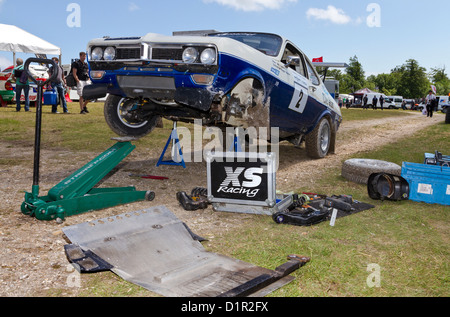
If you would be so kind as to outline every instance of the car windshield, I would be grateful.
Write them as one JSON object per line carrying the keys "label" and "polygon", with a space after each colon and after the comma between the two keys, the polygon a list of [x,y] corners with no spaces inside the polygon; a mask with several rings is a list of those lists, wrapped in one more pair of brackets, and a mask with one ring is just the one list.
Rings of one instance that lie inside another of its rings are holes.
{"label": "car windshield", "polygon": [[262,33],[249,33],[229,32],[224,33],[216,33],[210,34],[207,36],[224,37],[233,39],[243,43],[252,47],[262,52],[267,55],[272,56],[277,56],[280,50],[282,44],[282,40],[280,36],[274,34]]}

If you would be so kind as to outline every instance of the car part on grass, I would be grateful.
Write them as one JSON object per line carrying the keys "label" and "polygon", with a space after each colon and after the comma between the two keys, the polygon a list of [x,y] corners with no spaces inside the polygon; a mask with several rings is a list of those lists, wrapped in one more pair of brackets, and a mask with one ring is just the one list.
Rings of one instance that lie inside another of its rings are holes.
{"label": "car part on grass", "polygon": [[409,184],[403,177],[395,175],[384,173],[374,173],[369,176],[367,187],[368,187],[368,193],[369,197],[375,200],[391,200],[395,201],[402,200],[407,200],[409,196]]}
{"label": "car part on grass", "polygon": [[207,188],[201,187],[194,187],[191,192],[191,197],[206,198],[206,200],[208,195]]}
{"label": "car part on grass", "polygon": [[340,218],[346,216],[366,210],[374,207],[373,205],[357,201],[350,195],[333,195],[329,197],[324,195],[319,195],[310,193],[310,199],[307,203],[302,205],[301,202],[297,201],[284,210],[276,213],[271,216],[276,223],[283,224],[288,224],[302,226],[309,226],[317,224],[330,219],[333,209],[337,210],[336,218]]}
{"label": "car part on grass", "polygon": [[450,124],[450,111],[447,109],[445,117],[445,122],[446,124]]}
{"label": "car part on grass", "polygon": [[344,198],[343,199],[328,197],[324,200],[324,207],[335,208],[346,212],[350,212],[355,210],[355,209],[352,205],[353,201],[352,200],[348,201],[347,196],[343,196]]}
{"label": "car part on grass", "polygon": [[[115,273],[127,281],[141,286],[160,295],[175,297],[210,297],[222,295],[262,276],[274,276],[278,277],[277,272],[222,255],[206,251],[198,240],[193,238],[186,225],[182,222],[165,206],[156,206],[150,208],[65,227],[62,230],[71,243],[85,252],[89,251],[112,266],[111,271]],[[284,271],[285,275],[266,286],[265,282],[247,293],[236,296],[264,296],[294,280],[289,273],[301,266],[302,262],[298,260],[294,267],[291,258],[280,270],[289,267]]]}
{"label": "car part on grass", "polygon": [[205,209],[207,208],[209,203],[208,202],[206,198],[201,198],[195,197],[188,195],[185,191],[181,191],[176,193],[177,200],[184,209],[190,211],[201,209]]}
{"label": "car part on grass", "polygon": [[330,213],[330,208],[325,207],[318,209],[311,207],[307,207],[305,208],[297,209],[297,208],[290,211],[286,211],[278,212],[272,215],[274,221],[279,224],[289,224],[303,226],[309,226],[317,224],[326,220]]}
{"label": "car part on grass", "polygon": [[368,179],[371,174],[376,173],[387,173],[400,176],[401,172],[401,166],[394,163],[381,160],[369,159],[353,158],[355,159],[349,159],[344,162],[342,166],[342,170],[341,175],[348,180],[358,183],[363,184],[367,184]]}
{"label": "car part on grass", "polygon": [[128,203],[145,200],[153,200],[155,196],[154,191],[138,191],[133,187],[94,188],[102,179],[126,157],[134,150],[135,146],[128,142],[118,142],[88,163],[76,171],[49,190],[48,195],[44,196],[39,196],[38,188],[33,184],[33,193],[25,193],[25,200],[22,204],[21,209],[24,214],[34,216],[39,220],[52,220],[63,221],[65,217],[90,211],[102,209]]}
{"label": "car part on grass", "polygon": [[238,297],[247,296],[264,287],[288,275],[304,265],[311,260],[309,258],[304,256],[294,255],[290,255],[287,257],[289,261],[279,266],[272,272],[268,274],[263,274],[229,291],[218,296],[220,297]]}
{"label": "car part on grass", "polygon": [[90,250],[85,251],[77,245],[69,244],[64,246],[66,256],[69,260],[80,273],[92,273],[111,270],[113,266],[98,256]]}

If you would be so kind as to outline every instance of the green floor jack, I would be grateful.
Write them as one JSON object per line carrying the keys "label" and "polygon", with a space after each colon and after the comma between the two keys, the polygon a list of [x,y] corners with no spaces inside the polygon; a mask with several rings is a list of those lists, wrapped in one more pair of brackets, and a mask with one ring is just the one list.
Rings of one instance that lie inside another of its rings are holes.
{"label": "green floor jack", "polygon": [[[42,95],[43,87],[55,77],[51,76],[46,82],[37,81],[30,75],[30,79],[38,85],[38,90],[36,106],[36,116],[34,158],[33,184],[31,193],[26,192],[24,201],[21,206],[22,213],[30,216],[34,216],[39,220],[54,220],[61,222],[68,216],[111,207],[118,205],[145,200],[153,200],[155,196],[154,191],[137,191],[134,186],[113,188],[92,188],[126,157],[134,150],[135,146],[128,141],[118,142],[100,155],[49,190],[48,195],[39,197],[39,175],[42,108]],[[52,64],[55,70],[57,68],[54,62],[46,59],[30,58],[25,63],[24,69],[28,72],[29,64],[33,62],[47,65]]]}

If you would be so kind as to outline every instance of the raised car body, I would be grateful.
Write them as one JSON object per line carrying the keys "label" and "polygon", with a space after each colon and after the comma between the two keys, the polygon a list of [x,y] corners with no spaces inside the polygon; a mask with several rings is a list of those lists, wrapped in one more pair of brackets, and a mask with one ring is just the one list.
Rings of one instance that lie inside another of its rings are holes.
{"label": "raised car body", "polygon": [[152,130],[159,117],[190,121],[199,118],[207,125],[245,127],[279,127],[280,138],[298,145],[305,140],[308,153],[313,157],[322,157],[334,150],[335,135],[342,119],[340,109],[323,84],[310,60],[291,42],[275,34],[231,32],[227,33],[213,33],[206,36],[166,36],[150,33],[142,37],[94,39],[88,43],[88,59],[92,84],[86,87],[83,94],[86,99],[97,99],[109,94],[105,106],[105,118],[112,130],[120,135],[143,136]]}

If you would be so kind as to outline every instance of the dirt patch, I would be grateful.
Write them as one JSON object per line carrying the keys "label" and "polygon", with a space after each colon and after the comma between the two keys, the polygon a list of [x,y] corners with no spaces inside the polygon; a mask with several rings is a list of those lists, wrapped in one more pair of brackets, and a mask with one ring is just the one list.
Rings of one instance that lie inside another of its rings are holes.
{"label": "dirt patch", "polygon": [[[243,226],[252,219],[253,215],[215,212],[210,208],[194,212],[186,211],[179,206],[175,196],[176,192],[182,190],[189,192],[194,186],[206,186],[206,163],[189,163],[186,169],[176,166],[155,166],[160,154],[161,148],[144,154],[131,154],[114,174],[104,180],[101,186],[107,187],[133,185],[139,190],[154,190],[157,197],[151,202],[140,202],[68,217],[62,224],[37,220],[21,213],[20,206],[24,199],[24,191],[30,191],[32,183],[32,165],[33,149],[31,144],[12,144],[0,141],[0,193],[2,200],[0,211],[0,296],[46,296],[49,290],[59,289],[61,296],[76,296],[80,290],[69,283],[71,267],[66,259],[63,246],[67,243],[61,233],[62,227],[159,205],[165,205],[183,221],[196,233],[212,241],[223,232]],[[314,180],[326,172],[328,168],[340,165],[345,158],[376,148],[395,141],[410,133],[442,121],[444,117],[436,115],[432,118],[427,118],[418,113],[412,113],[408,116],[367,121],[344,122],[338,133],[336,154],[319,160],[310,160],[304,151],[284,142],[280,146],[280,162],[277,174],[277,189],[285,191],[314,184]],[[57,183],[100,153],[74,153],[57,149],[41,151],[41,175],[40,184],[41,194],[45,193]],[[170,177],[168,180],[154,180],[128,177],[130,173],[150,174]]]}

